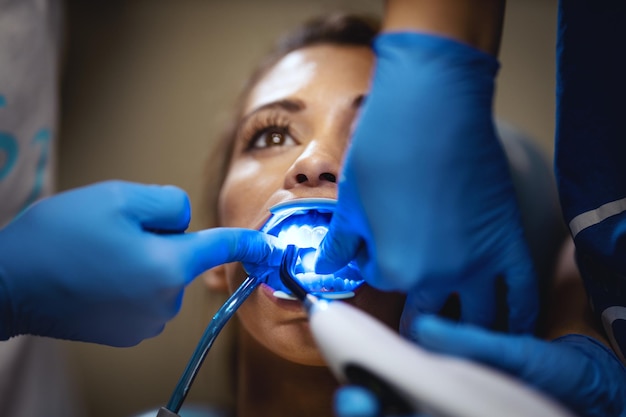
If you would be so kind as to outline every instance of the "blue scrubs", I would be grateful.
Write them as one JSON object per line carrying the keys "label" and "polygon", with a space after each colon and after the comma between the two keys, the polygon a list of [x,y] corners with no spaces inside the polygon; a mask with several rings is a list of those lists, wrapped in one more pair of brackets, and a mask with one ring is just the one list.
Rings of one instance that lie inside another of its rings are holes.
{"label": "blue scrubs", "polygon": [[577,259],[594,311],[601,320],[613,346],[623,361],[626,356],[626,103],[626,2],[621,0],[560,0],[557,51],[557,119],[555,165],[562,210],[577,247]]}

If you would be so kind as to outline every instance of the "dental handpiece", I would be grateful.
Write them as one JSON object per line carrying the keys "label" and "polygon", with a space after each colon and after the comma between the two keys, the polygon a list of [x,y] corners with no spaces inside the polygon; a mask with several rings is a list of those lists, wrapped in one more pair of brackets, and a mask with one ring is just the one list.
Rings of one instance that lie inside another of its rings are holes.
{"label": "dental handpiece", "polygon": [[364,386],[372,391],[378,398],[384,411],[391,413],[410,413],[423,412],[432,416],[447,417],[500,417],[504,415],[511,417],[543,416],[548,417],[575,417],[571,413],[551,399],[505,374],[470,361],[428,352],[419,346],[404,339],[384,324],[362,311],[342,301],[324,299],[308,293],[299,283],[293,272],[298,255],[296,248],[290,244],[285,250],[279,276],[286,287],[303,303],[309,319],[311,332],[321,352],[339,382]]}

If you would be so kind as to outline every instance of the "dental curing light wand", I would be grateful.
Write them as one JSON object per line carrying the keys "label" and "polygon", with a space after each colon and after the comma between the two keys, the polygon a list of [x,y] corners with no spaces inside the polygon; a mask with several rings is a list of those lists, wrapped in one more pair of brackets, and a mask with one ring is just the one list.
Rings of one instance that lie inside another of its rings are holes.
{"label": "dental curing light wand", "polygon": [[373,391],[379,399],[384,411],[393,413],[424,412],[430,415],[442,417],[520,417],[536,416],[551,417],[574,417],[571,413],[552,400],[509,376],[473,362],[432,353],[404,339],[384,324],[362,311],[344,302],[320,298],[309,293],[302,287],[292,271],[299,255],[294,246],[288,246],[284,253],[279,275],[284,284],[303,303],[309,319],[311,332],[321,352],[332,371],[341,383],[350,383],[363,386]]}

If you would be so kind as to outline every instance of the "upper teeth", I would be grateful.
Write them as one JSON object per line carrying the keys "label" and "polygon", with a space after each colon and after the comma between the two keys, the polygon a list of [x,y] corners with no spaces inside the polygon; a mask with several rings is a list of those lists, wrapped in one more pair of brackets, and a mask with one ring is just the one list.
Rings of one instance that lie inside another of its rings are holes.
{"label": "upper teeth", "polygon": [[290,225],[287,229],[281,230],[277,237],[280,244],[284,244],[285,247],[290,244],[296,245],[297,247],[304,248],[317,248],[320,244],[328,229],[326,226],[317,226],[313,227],[306,225]]}

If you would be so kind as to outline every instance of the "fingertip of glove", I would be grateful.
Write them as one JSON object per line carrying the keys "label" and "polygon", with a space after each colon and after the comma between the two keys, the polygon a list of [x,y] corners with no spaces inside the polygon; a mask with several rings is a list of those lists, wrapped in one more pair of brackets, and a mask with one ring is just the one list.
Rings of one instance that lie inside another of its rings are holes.
{"label": "fingertip of glove", "polygon": [[281,265],[283,256],[284,250],[270,241],[269,244],[269,256],[267,257],[267,261],[269,266],[276,267]]}
{"label": "fingertip of glove", "polygon": [[325,238],[317,249],[315,255],[315,264],[314,269],[316,273],[321,274],[327,274],[331,273],[335,271],[341,267],[336,261],[335,256],[332,250],[327,250],[328,244]]}
{"label": "fingertip of glove", "polygon": [[428,339],[430,333],[437,329],[438,323],[437,319],[431,315],[419,315],[413,319],[409,329],[410,334],[413,340],[419,342]]}
{"label": "fingertip of glove", "polygon": [[340,269],[349,263],[356,255],[356,251],[354,238],[348,235],[332,233],[330,230],[322,241],[316,251],[315,272],[321,274],[327,274],[332,273]]}
{"label": "fingertip of glove", "polygon": [[191,207],[189,199],[186,193],[181,189],[175,186],[169,185],[153,185],[133,184],[124,188],[125,192],[125,207],[127,214],[138,221],[147,230],[166,233],[179,233],[187,229],[191,218]]}
{"label": "fingertip of glove", "polygon": [[448,343],[448,337],[455,324],[445,319],[429,314],[427,315],[420,315],[414,319],[411,328],[411,334],[413,339],[421,345],[428,348],[436,349],[441,347],[445,348]]}
{"label": "fingertip of glove", "polygon": [[341,268],[336,263],[328,259],[325,255],[318,252],[316,255],[317,259],[314,268],[316,273],[321,274],[329,274]]}
{"label": "fingertip of glove", "polygon": [[189,222],[191,215],[191,205],[189,197],[187,193],[182,189],[176,186],[172,185],[163,185],[159,186],[164,194],[166,194],[165,197],[173,201],[175,205],[179,206],[182,217],[186,217]]}
{"label": "fingertip of glove", "polygon": [[368,390],[362,387],[354,386],[347,386],[337,391],[335,395],[335,411],[337,416],[342,417],[373,417],[379,415],[379,403],[373,394]]}

